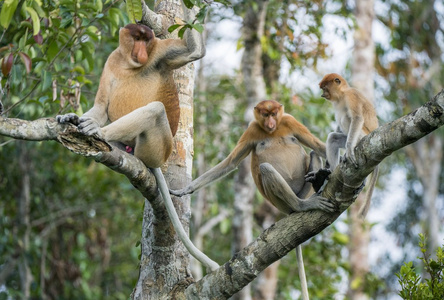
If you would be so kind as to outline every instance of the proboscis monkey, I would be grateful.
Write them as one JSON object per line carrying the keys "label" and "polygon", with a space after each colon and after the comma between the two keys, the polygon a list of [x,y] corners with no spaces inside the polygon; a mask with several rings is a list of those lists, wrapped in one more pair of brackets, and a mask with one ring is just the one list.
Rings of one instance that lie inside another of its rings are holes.
{"label": "proboscis monkey", "polygon": [[[251,153],[251,170],[255,183],[261,194],[283,213],[287,214],[318,209],[332,213],[336,208],[329,200],[317,194],[313,194],[311,183],[306,182],[304,176],[309,172],[321,168],[321,157],[326,157],[326,145],[317,138],[302,124],[292,116],[285,113],[283,105],[275,101],[269,100],[258,103],[254,109],[255,120],[251,122],[234,149],[223,161],[193,181],[186,187],[180,190],[170,190],[171,194],[179,196],[189,194],[233,171],[240,163],[244,159]],[[297,247],[299,268],[303,271],[303,265],[300,246]],[[309,157],[302,146],[302,144],[314,150]],[[305,275],[301,273],[301,281],[305,281]],[[304,198],[312,193],[309,199]]]}
{"label": "proboscis monkey", "polygon": [[154,36],[154,32],[148,26],[137,24],[129,24],[119,30],[119,47],[112,52],[107,61],[103,71],[93,107],[80,118],[73,113],[57,116],[57,120],[61,123],[72,123],[78,126],[79,131],[87,135],[96,135],[110,142],[115,142],[119,148],[128,150],[141,160],[147,167],[152,168],[172,222],[180,238],[192,255],[212,270],[220,267],[194,247],[183,229],[173,205],[163,176],[159,167],[165,163],[171,153],[173,144],[173,137],[177,131],[180,113],[178,93],[173,78],[173,71],[187,64],[204,56],[205,50],[202,38],[195,30],[187,30],[184,40],[176,39],[168,39],[162,40]]}
{"label": "proboscis monkey", "polygon": [[[338,74],[333,73],[325,75],[319,85],[323,91],[322,96],[333,104],[335,112],[335,118],[338,125],[337,131],[329,134],[327,141],[327,159],[330,165],[332,172],[339,163],[339,149],[345,147],[346,150],[345,157],[351,161],[357,167],[357,162],[355,156],[355,147],[360,140],[378,127],[378,121],[375,109],[372,103],[358,90],[349,86],[346,80]],[[364,204],[359,213],[363,217],[365,217],[369,209],[372,194],[375,186],[378,173],[378,167],[376,167],[372,173],[370,185]]]}

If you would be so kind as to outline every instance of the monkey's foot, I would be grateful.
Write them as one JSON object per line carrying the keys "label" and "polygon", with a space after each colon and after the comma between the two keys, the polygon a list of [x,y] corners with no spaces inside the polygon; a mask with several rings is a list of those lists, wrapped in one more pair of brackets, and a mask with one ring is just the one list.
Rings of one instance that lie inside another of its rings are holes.
{"label": "monkey's foot", "polygon": [[331,169],[322,168],[324,169],[319,169],[318,171],[314,171],[310,172],[305,175],[305,181],[308,182],[312,183],[312,185],[316,193],[320,192],[323,187],[328,179],[331,173]]}

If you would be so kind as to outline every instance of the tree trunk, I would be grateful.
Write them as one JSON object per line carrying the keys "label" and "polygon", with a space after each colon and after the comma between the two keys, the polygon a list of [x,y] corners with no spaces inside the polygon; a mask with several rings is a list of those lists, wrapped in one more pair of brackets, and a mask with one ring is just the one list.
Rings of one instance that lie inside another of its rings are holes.
{"label": "tree trunk", "polygon": [[[442,136],[436,134],[432,136],[428,136],[414,144],[405,148],[406,153],[413,165],[424,190],[423,195],[423,200],[424,212],[422,215],[422,232],[426,233],[428,244],[427,250],[429,255],[434,255],[441,242],[439,235],[440,224],[439,217],[439,211],[437,208],[437,200],[439,192],[439,180],[443,164],[443,140]],[[442,66],[442,49],[437,41],[434,37],[441,32],[439,19],[437,13],[434,9],[435,1],[431,1],[429,8],[425,9],[416,21],[419,25],[427,22],[430,27],[428,34],[430,42],[427,46],[427,52],[431,60],[429,68],[424,71],[420,79],[415,79],[414,72],[415,66],[411,64],[411,74],[409,77],[413,79],[412,81],[417,80],[416,85],[419,89],[425,89],[425,85],[430,84],[433,91],[439,91],[442,87],[441,77],[439,74],[440,66]],[[410,64],[414,61],[411,56]]]}
{"label": "tree trunk", "polygon": [[[354,35],[354,40],[355,44],[352,59],[352,85],[363,93],[370,101],[374,102],[374,78],[375,50],[374,43],[372,39],[372,25],[374,17],[374,0],[356,0],[356,5],[355,14],[357,25]],[[350,234],[349,250],[350,268],[351,272],[348,293],[351,300],[364,300],[369,299],[368,295],[364,292],[365,283],[365,275],[369,272],[368,251],[370,236],[370,226],[366,225],[366,221],[361,219],[358,214],[360,208],[363,204],[366,197],[366,193],[361,193],[358,197],[356,203],[350,207],[349,214],[350,219],[349,236]]]}
{"label": "tree trunk", "polygon": [[428,253],[434,255],[435,251],[439,245],[439,232],[440,224],[436,202],[439,191],[439,180],[442,168],[443,154],[443,140],[441,136],[437,135],[432,135],[424,138],[408,147],[405,148],[405,152],[412,163],[417,173],[417,175],[424,189],[423,198],[424,211],[423,218],[423,231],[426,235],[428,243]]}
{"label": "tree trunk", "polygon": [[[264,29],[266,12],[268,1],[258,1],[257,11],[254,10],[252,5],[248,5],[247,11],[243,21],[242,33],[242,37],[245,47],[241,62],[241,68],[247,101],[247,109],[245,115],[246,126],[252,121],[253,117],[252,113],[254,105],[261,100],[265,100],[265,84],[262,73],[262,49],[260,41]],[[249,155],[238,167],[238,171],[235,178],[235,184],[234,213],[232,225],[233,231],[233,252],[236,253],[252,242],[253,210],[253,203],[256,187],[251,174],[251,161]],[[249,284],[241,291],[235,295],[232,299],[239,300],[251,300],[251,288]]]}
{"label": "tree trunk", "polygon": [[31,284],[33,280],[28,261],[28,257],[30,232],[30,178],[32,170],[31,169],[31,160],[29,156],[28,145],[21,141],[22,142],[18,142],[19,154],[19,167],[22,175],[21,178],[21,192],[18,201],[18,205],[19,211],[17,217],[18,230],[17,234],[20,241],[20,260],[18,266],[20,281],[21,291],[23,299],[30,299],[30,294]]}
{"label": "tree trunk", "polygon": [[[177,236],[164,206],[162,196],[159,196],[145,200],[141,244],[142,248],[139,279],[132,294],[132,299],[160,299],[169,294],[178,283],[193,282],[189,268],[190,256],[187,250]],[[168,167],[164,174],[170,189],[178,189],[190,183],[191,179],[193,138],[192,140],[193,110],[194,64],[189,64],[175,71],[174,77],[178,90],[180,102],[180,116],[179,127],[174,140],[173,152],[168,160]],[[181,1],[165,0],[156,2],[155,12],[159,15],[150,18],[151,28],[163,34],[167,32],[167,28],[174,23],[174,17],[183,18]],[[191,213],[190,208],[190,196],[179,198],[173,197],[174,206],[185,230],[188,231]],[[162,28],[157,27],[162,23]]]}

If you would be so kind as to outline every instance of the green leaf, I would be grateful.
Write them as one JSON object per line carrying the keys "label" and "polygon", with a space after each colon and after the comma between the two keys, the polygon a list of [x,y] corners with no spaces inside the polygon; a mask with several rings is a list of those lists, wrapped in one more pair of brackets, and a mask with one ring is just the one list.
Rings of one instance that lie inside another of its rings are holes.
{"label": "green leaf", "polygon": [[339,244],[344,245],[348,244],[349,243],[349,239],[348,235],[338,232],[334,232],[332,237],[333,241]]}
{"label": "green leaf", "polygon": [[183,0],[184,3],[187,8],[189,9],[193,8],[194,5],[192,1],[188,0]]}
{"label": "green leaf", "polygon": [[127,13],[129,18],[131,22],[135,23],[137,19],[138,20],[141,20],[142,18],[142,4],[140,0],[127,0],[126,3]]}
{"label": "green leaf", "polygon": [[26,7],[26,11],[30,14],[33,24],[33,34],[34,36],[38,34],[40,30],[40,22],[39,17],[37,13],[34,9],[30,7]]}
{"label": "green leaf", "polygon": [[192,27],[200,33],[202,33],[204,29],[204,26],[203,25],[198,23],[199,24],[193,24]]}
{"label": "green leaf", "polygon": [[50,72],[44,71],[43,72],[43,77],[42,90],[43,92],[47,90],[52,84],[52,74]]}
{"label": "green leaf", "polygon": [[171,33],[178,28],[182,26],[184,26],[179,24],[175,24],[173,25],[168,28],[168,32]]}
{"label": "green leaf", "polygon": [[178,33],[178,37],[182,39],[187,28],[187,26],[183,26],[179,31]]}
{"label": "green leaf", "polygon": [[4,5],[3,3],[2,9],[0,13],[0,25],[6,29],[9,25],[16,10],[19,0],[5,0]]}
{"label": "green leaf", "polygon": [[226,6],[232,6],[231,2],[228,0],[215,0],[214,2],[220,3]]}

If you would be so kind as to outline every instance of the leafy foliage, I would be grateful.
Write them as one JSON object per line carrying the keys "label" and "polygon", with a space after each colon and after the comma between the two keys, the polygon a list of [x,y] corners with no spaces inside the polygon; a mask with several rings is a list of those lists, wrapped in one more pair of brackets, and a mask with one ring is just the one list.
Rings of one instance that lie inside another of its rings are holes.
{"label": "leafy foliage", "polygon": [[[127,299],[137,279],[138,257],[140,249],[135,246],[139,236],[143,199],[123,177],[88,159],[72,154],[56,143],[25,143],[0,137],[0,230],[0,262],[13,264],[2,284],[1,298],[22,298],[18,265],[27,264],[32,276],[30,298],[67,299]],[[110,52],[117,47],[117,29],[129,21],[123,13],[121,1],[46,0],[12,1],[0,1],[2,35],[0,35],[1,81],[2,102],[7,116],[31,119],[67,111],[82,111],[92,105],[104,63]],[[18,209],[27,196],[29,203],[29,226],[20,225],[19,221],[26,215]],[[23,179],[29,176],[29,185]],[[24,192],[29,187],[28,197]]]}
{"label": "leafy foliage", "polygon": [[401,289],[398,294],[404,299],[444,299],[444,245],[436,250],[436,259],[431,258],[427,253],[426,244],[426,239],[424,235],[420,233],[419,238],[419,246],[423,257],[417,257],[422,261],[426,273],[429,278],[421,280],[421,276],[417,274],[411,261],[404,264],[396,275],[401,286]]}

